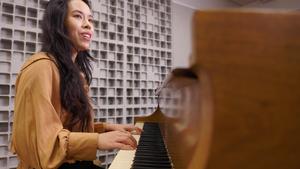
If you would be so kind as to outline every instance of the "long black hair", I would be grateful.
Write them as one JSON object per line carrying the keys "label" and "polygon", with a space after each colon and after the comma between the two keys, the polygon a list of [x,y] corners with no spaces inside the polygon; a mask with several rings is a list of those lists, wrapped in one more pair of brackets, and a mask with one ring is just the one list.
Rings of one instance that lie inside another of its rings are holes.
{"label": "long black hair", "polygon": [[[68,7],[68,2],[71,0],[50,0],[46,8],[44,16],[42,22],[41,26],[42,32],[42,51],[47,53],[54,58],[58,66],[59,71],[60,75],[60,91],[61,103],[63,107],[67,112],[71,114],[71,118],[64,127],[68,129],[72,130],[73,126],[79,123],[82,131],[86,131],[90,124],[92,107],[88,96],[84,86],[85,82],[84,81],[85,79],[88,85],[91,83],[92,75],[90,61],[93,59],[87,51],[79,51],[77,56],[75,62],[72,61],[72,51],[73,45],[70,40],[68,36],[68,32],[65,26],[65,20],[67,15]],[[82,1],[90,7],[88,0],[84,0]],[[84,74],[84,78],[82,77],[81,72]]]}

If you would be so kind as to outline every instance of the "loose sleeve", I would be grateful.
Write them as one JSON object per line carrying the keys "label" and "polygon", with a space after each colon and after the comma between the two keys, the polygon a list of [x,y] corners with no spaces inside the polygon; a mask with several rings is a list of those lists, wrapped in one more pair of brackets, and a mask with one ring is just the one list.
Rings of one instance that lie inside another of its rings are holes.
{"label": "loose sleeve", "polygon": [[101,133],[105,132],[105,126],[104,128],[105,123],[97,122],[99,123],[95,123],[94,126],[94,132],[99,133]]}
{"label": "loose sleeve", "polygon": [[23,70],[18,78],[18,82],[16,89],[15,110],[13,132],[13,147],[21,161],[29,166],[36,168],[56,168],[64,162],[68,160],[92,160],[96,158],[98,133],[75,133],[64,129],[60,119],[59,92],[59,76],[56,67],[52,61],[44,59],[34,63]]}

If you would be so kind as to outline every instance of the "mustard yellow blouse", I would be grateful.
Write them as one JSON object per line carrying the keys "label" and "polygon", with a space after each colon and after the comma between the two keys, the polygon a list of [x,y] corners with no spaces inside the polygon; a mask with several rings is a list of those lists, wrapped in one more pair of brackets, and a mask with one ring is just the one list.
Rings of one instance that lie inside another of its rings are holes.
{"label": "mustard yellow blouse", "polygon": [[23,169],[33,168],[37,169],[44,168],[42,169],[58,168],[63,162],[73,162],[76,160],[93,160],[96,158],[97,143],[98,136],[97,132],[103,132],[103,123],[95,124],[91,120],[91,125],[88,132],[71,132],[63,128],[64,124],[67,120],[68,116],[64,111],[60,102],[60,89],[59,85],[60,83],[59,72],[55,62],[44,53],[40,52],[32,56],[22,67],[16,82],[16,91],[14,113],[14,118],[11,151],[17,154],[20,161],[18,168]]}

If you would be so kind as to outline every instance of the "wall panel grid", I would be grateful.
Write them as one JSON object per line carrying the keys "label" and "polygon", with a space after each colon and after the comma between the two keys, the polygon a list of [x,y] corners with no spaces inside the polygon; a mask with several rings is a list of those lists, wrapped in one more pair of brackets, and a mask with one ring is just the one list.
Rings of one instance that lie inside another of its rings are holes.
{"label": "wall panel grid", "polygon": [[[172,65],[171,40],[171,0],[92,0],[93,15],[95,20],[95,33],[91,45],[90,54],[96,58],[96,62],[93,63],[93,78],[90,93],[94,104],[95,122],[133,123],[133,117],[148,114],[153,112],[157,104],[157,99],[155,95],[155,90],[171,69]],[[26,59],[41,48],[41,37],[40,22],[44,12],[48,0],[0,0],[0,18],[1,22],[0,29],[1,33],[0,36],[0,168],[16,168],[18,161],[16,156],[10,153],[8,145],[11,136],[15,87],[14,83],[18,72],[21,66]],[[98,151],[98,158],[102,161],[104,166],[107,167],[113,159],[117,151]]]}

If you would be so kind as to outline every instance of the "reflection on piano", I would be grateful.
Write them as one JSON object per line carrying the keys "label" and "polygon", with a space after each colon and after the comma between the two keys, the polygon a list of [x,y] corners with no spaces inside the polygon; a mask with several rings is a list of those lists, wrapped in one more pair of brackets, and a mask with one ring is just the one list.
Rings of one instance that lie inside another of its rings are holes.
{"label": "reflection on piano", "polygon": [[[135,136],[140,143],[136,151],[120,151],[109,168],[112,169],[166,168],[183,169],[299,169],[300,145],[299,147],[300,138],[299,134],[300,128],[300,65],[300,12],[238,10],[214,10],[195,13],[194,22],[194,47],[191,67],[187,69],[175,69],[168,77],[159,91],[159,106],[153,114],[147,117],[135,117],[136,125],[144,128],[146,136]],[[147,128],[148,124],[156,126],[154,136],[148,136]],[[148,137],[154,137],[154,145],[147,141]],[[155,124],[159,125],[159,130]]]}

